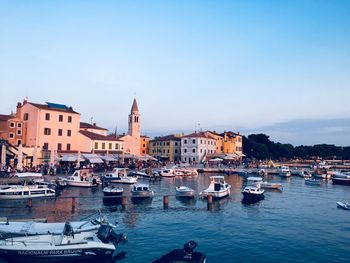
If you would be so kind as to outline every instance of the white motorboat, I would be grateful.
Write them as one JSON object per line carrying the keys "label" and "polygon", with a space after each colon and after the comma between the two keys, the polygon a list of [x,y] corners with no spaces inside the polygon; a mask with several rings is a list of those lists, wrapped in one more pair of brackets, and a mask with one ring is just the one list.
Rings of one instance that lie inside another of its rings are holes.
{"label": "white motorboat", "polygon": [[43,177],[41,173],[25,172],[21,172],[23,173],[16,173],[15,176],[19,178],[41,178]]}
{"label": "white motorboat", "polygon": [[100,180],[98,176],[92,175],[94,174],[90,172],[89,169],[80,169],[82,170],[77,170],[68,178],[66,180],[68,186],[83,187],[95,187],[99,185],[100,184]]}
{"label": "white motorboat", "polygon": [[118,243],[125,239],[125,236],[121,234],[116,234],[110,226],[106,225],[100,226],[97,234],[93,232],[86,232],[74,233],[74,228],[67,222],[64,226],[63,231],[61,235],[56,235],[50,234],[30,236],[18,237],[5,239],[0,241],[0,257],[10,262],[41,262],[45,263],[50,262],[75,262],[79,260],[106,259],[113,259],[116,255],[116,250]]}
{"label": "white motorboat", "polygon": [[291,174],[290,170],[288,166],[281,166],[279,173],[280,176],[283,177],[290,177],[291,175]]}
{"label": "white motorboat", "polygon": [[172,169],[163,169],[161,170],[160,171],[160,175],[163,177],[175,177],[175,171]]}
{"label": "white motorboat", "polygon": [[345,173],[339,172],[334,172],[333,175],[332,180],[333,184],[340,184],[349,185],[350,183],[350,173],[348,172],[343,172]]}
{"label": "white motorboat", "polygon": [[255,201],[263,199],[264,195],[264,190],[258,185],[256,186],[246,186],[243,190],[242,192],[244,200],[251,201]]}
{"label": "white motorboat", "polygon": [[182,169],[178,171],[181,171],[183,174],[183,176],[198,176],[198,171],[195,169],[185,168],[187,169]]}
{"label": "white motorboat", "polygon": [[214,198],[222,198],[230,195],[230,191],[231,187],[228,183],[225,182],[224,177],[225,176],[212,176],[210,177],[211,181],[209,187],[201,192],[200,193],[200,194],[202,197],[206,197],[210,195]]}
{"label": "white motorboat", "polygon": [[33,185],[7,185],[3,186],[0,186],[0,200],[19,199],[37,198],[42,197],[54,197],[56,194],[55,190],[48,187],[49,186]]}
{"label": "white motorboat", "polygon": [[267,176],[268,174],[268,172],[264,169],[260,169],[258,172],[259,175],[262,176]]}
{"label": "white motorboat", "polygon": [[151,190],[150,189],[148,184],[135,184],[132,188],[131,192],[132,194],[132,198],[144,198],[144,199],[148,198],[152,198],[154,194],[155,193]]}
{"label": "white motorboat", "polygon": [[184,176],[184,173],[182,171],[176,170],[174,172],[175,177],[176,176]]}
{"label": "white motorboat", "polygon": [[128,176],[127,174],[127,170],[124,168],[114,168],[111,173],[108,173],[102,176],[102,180],[105,182],[115,183],[132,184],[137,183],[138,177],[136,176]]}
{"label": "white motorboat", "polygon": [[191,188],[184,186],[180,186],[176,187],[176,196],[178,197],[182,197],[193,198],[195,194],[195,191]]}
{"label": "white motorboat", "polygon": [[[61,234],[65,223],[60,222],[52,223],[46,223],[33,221],[17,222],[13,222],[9,220],[4,221],[0,222],[0,232],[1,236],[6,236],[10,237],[21,236],[42,235],[47,234],[57,234],[55,235]],[[70,222],[74,232],[76,233],[89,231],[93,231],[97,232],[100,225],[106,223],[105,219],[101,216],[100,216],[90,221],[82,221]]]}
{"label": "white motorboat", "polygon": [[337,202],[337,207],[341,208],[345,210],[350,210],[350,203],[346,202],[345,203],[343,202]]}
{"label": "white motorboat", "polygon": [[322,185],[323,181],[318,179],[312,178],[306,178],[304,179],[305,183],[305,184],[312,185]]}
{"label": "white motorboat", "polygon": [[299,173],[299,176],[305,178],[311,178],[312,176],[312,174],[307,170],[302,169]]}
{"label": "white motorboat", "polygon": [[104,197],[121,197],[124,191],[124,189],[120,187],[110,186],[106,186],[108,187],[104,187],[103,190]]}

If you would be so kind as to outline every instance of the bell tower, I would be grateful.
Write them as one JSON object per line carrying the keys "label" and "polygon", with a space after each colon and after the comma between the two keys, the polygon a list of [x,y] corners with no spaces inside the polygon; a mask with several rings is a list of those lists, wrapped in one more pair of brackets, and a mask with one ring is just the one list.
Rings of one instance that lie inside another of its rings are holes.
{"label": "bell tower", "polygon": [[135,97],[132,105],[131,112],[129,116],[128,125],[128,135],[130,135],[134,137],[140,138],[140,114],[137,103],[136,99]]}

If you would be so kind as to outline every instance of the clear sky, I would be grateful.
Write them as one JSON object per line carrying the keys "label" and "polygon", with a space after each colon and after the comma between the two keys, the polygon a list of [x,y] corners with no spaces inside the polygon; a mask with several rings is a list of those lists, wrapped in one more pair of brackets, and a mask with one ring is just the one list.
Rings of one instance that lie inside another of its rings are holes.
{"label": "clear sky", "polygon": [[333,143],[350,146],[350,1],[323,1],[319,0],[297,1],[198,1],[23,1],[1,1],[0,8],[0,113],[9,113],[17,102],[28,96],[30,101],[41,103],[48,101],[69,105],[82,114],[82,120],[89,121],[92,116],[99,125],[112,129],[117,125],[119,131],[126,131],[128,114],[135,94],[141,111],[143,132],[151,135],[193,131],[198,122],[203,129],[240,131],[244,133],[253,132],[271,132],[272,139],[296,144]]}

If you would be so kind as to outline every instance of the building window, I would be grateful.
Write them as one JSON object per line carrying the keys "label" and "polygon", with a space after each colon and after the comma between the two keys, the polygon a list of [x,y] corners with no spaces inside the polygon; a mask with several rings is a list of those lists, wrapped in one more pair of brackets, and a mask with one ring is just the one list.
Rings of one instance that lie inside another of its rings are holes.
{"label": "building window", "polygon": [[44,128],[44,135],[51,135],[51,129],[49,128]]}
{"label": "building window", "polygon": [[49,144],[48,143],[44,143],[43,148],[44,150],[48,150]]}
{"label": "building window", "polygon": [[113,149],[112,148],[112,143],[109,143],[109,150]]}
{"label": "building window", "polygon": [[187,162],[187,158],[185,156],[184,161]]}
{"label": "building window", "polygon": [[63,122],[63,115],[59,115],[59,122]]}
{"label": "building window", "polygon": [[195,139],[193,139],[192,142],[194,145],[196,143]]}
{"label": "building window", "polygon": [[30,118],[29,117],[28,113],[24,113],[23,119],[26,121]]}
{"label": "building window", "polygon": [[105,143],[102,143],[102,148],[104,151],[105,147]]}
{"label": "building window", "polygon": [[146,147],[145,143],[144,145],[143,143],[143,147]]}
{"label": "building window", "polygon": [[156,146],[156,143],[153,143],[153,146]]}
{"label": "building window", "polygon": [[145,150],[143,150],[142,153],[145,154]]}
{"label": "building window", "polygon": [[187,144],[187,140],[184,140],[184,144]]}
{"label": "building window", "polygon": [[14,122],[10,122],[10,128],[15,128],[15,123]]}
{"label": "building window", "polygon": [[169,149],[168,148],[167,153],[170,153]]}
{"label": "building window", "polygon": [[17,129],[17,135],[22,135],[22,130],[21,129]]}
{"label": "building window", "polygon": [[195,148],[193,148],[192,151],[194,154],[196,152]]}
{"label": "building window", "polygon": [[179,145],[177,144],[179,143],[175,142],[175,146]]}
{"label": "building window", "polygon": [[167,142],[167,146],[171,145],[170,144],[170,142]]}
{"label": "building window", "polygon": [[62,129],[58,129],[58,136],[62,136],[63,132]]}
{"label": "building window", "polygon": [[58,151],[61,151],[62,149],[62,144],[60,143],[58,143],[57,148]]}
{"label": "building window", "polygon": [[18,140],[17,142],[17,146],[20,146],[22,144],[22,140]]}
{"label": "building window", "polygon": [[67,151],[70,151],[71,149],[71,144],[67,144]]}
{"label": "building window", "polygon": [[179,153],[178,152],[177,149],[174,150],[175,154]]}
{"label": "building window", "polygon": [[22,128],[22,123],[17,123],[17,128]]}
{"label": "building window", "polygon": [[118,150],[119,148],[119,146],[117,142],[115,145],[115,149]]}
{"label": "building window", "polygon": [[50,115],[51,114],[47,113],[45,115],[45,120],[50,120]]}
{"label": "building window", "polygon": [[185,153],[187,153],[187,149],[185,147],[184,152]]}
{"label": "building window", "polygon": [[71,135],[71,130],[67,130],[67,136],[70,137]]}
{"label": "building window", "polygon": [[95,144],[94,148],[97,149],[98,149],[98,142],[95,142]]}
{"label": "building window", "polygon": [[72,116],[68,116],[68,123],[71,123],[72,121]]}

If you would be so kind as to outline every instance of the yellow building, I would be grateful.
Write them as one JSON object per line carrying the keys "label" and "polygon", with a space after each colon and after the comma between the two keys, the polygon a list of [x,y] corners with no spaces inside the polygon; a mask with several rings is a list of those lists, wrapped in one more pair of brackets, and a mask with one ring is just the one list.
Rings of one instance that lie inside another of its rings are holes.
{"label": "yellow building", "polygon": [[150,155],[156,157],[165,161],[176,162],[182,161],[181,160],[181,135],[169,135],[167,136],[161,137],[157,137],[154,139],[150,141],[149,146],[150,144],[149,153]]}
{"label": "yellow building", "polygon": [[243,136],[238,133],[230,132],[226,132],[219,134],[214,131],[215,132],[208,131],[211,135],[213,137],[216,139],[216,154],[236,154],[240,156],[244,155],[243,154],[243,150],[242,137]]}

